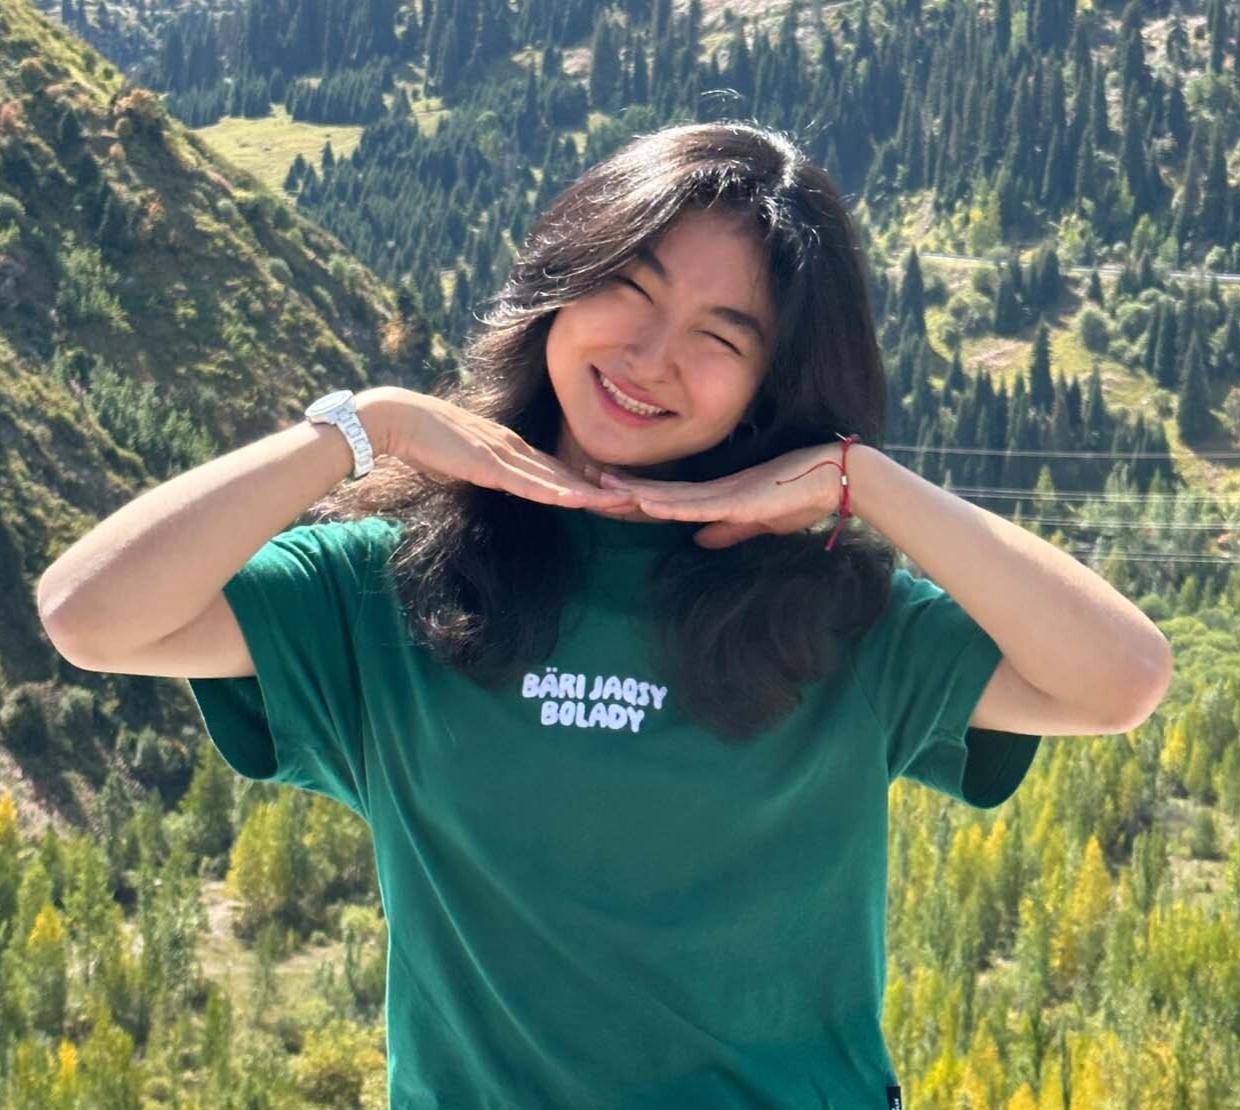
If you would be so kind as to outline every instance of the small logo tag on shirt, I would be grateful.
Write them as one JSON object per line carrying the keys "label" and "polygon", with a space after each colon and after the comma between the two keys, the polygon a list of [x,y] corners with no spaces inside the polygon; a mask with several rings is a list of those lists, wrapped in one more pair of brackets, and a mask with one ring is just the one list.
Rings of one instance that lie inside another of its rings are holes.
{"label": "small logo tag on shirt", "polygon": [[903,1105],[900,1085],[890,1086],[886,1087],[887,1101],[887,1110],[903,1110]]}

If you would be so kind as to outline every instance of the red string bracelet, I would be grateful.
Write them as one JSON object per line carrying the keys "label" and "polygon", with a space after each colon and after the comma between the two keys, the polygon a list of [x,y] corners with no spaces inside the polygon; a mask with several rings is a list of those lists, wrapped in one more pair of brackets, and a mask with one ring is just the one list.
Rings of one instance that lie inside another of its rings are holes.
{"label": "red string bracelet", "polygon": [[840,485],[841,494],[838,510],[838,521],[826,545],[825,550],[831,551],[837,538],[847,519],[852,515],[850,505],[850,490],[846,468],[846,456],[850,445],[861,440],[858,434],[854,434],[844,437],[837,434],[837,438],[841,439],[843,444],[840,463],[830,460],[825,460],[816,464],[801,474],[785,480],[776,480],[776,484],[785,484],[798,479],[824,465],[834,466],[841,471]]}

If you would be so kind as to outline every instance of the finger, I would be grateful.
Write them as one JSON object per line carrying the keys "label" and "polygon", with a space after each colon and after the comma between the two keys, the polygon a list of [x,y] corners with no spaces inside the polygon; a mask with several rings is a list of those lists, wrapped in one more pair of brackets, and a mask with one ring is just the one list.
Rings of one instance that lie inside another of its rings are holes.
{"label": "finger", "polygon": [[726,522],[716,522],[696,531],[693,535],[695,542],[700,546],[712,549],[728,547],[768,531],[765,527],[757,523],[750,524]]}
{"label": "finger", "polygon": [[547,478],[576,487],[584,486],[593,490],[600,489],[590,478],[588,472],[584,479],[555,457],[541,451],[523,441],[511,447],[513,454],[505,460],[514,465],[535,470]]}
{"label": "finger", "polygon": [[635,499],[638,507],[648,515],[662,519],[689,521],[719,521],[722,517],[722,510],[718,504],[706,502],[659,501],[639,496]]}
{"label": "finger", "polygon": [[546,504],[577,507],[586,505],[595,506],[618,506],[632,503],[632,496],[620,491],[602,490],[579,481],[570,484],[546,478],[514,465],[501,464],[501,468],[495,476],[495,488]]}
{"label": "finger", "polygon": [[686,496],[701,492],[708,487],[710,483],[679,482],[636,478],[628,476],[618,477],[603,470],[599,476],[599,484],[605,488],[619,488],[624,487],[654,495]]}
{"label": "finger", "polygon": [[584,488],[594,492],[619,493],[623,494],[629,491],[626,484],[620,483],[607,487],[596,484],[602,471],[600,466],[588,463],[582,467],[583,474],[579,474],[558,459],[531,448],[532,454],[529,456],[533,463],[544,470],[548,478],[576,488]]}
{"label": "finger", "polygon": [[618,489],[604,490],[581,476],[557,459],[524,444],[524,449],[509,456],[497,456],[498,462],[515,470],[550,483],[555,486],[570,489],[602,499],[602,503],[614,503],[617,499],[625,496],[625,491]]}

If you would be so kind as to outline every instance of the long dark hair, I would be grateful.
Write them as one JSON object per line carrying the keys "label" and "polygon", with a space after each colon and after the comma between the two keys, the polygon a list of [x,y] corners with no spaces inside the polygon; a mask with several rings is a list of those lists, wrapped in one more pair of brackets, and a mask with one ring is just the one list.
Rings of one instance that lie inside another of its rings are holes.
{"label": "long dark hair", "polygon": [[[867,445],[881,446],[885,426],[886,384],[867,293],[865,264],[856,232],[832,179],[782,133],[737,121],[672,126],[637,138],[588,170],[552,200],[527,237],[494,304],[461,350],[461,375],[435,394],[515,430],[531,445],[555,453],[561,418],[545,362],[546,337],[558,308],[596,290],[692,207],[734,214],[760,234],[779,320],[772,360],[742,424],[722,443],[674,464],[679,480],[709,480],[855,431]],[[840,639],[856,636],[873,622],[886,602],[895,553],[881,535],[854,522],[827,553],[821,528],[797,534],[758,536],[723,549],[675,548],[658,561],[648,586],[659,621],[655,649],[686,713],[725,739],[745,738],[783,718],[800,701],[800,686],[831,676],[840,661]],[[562,605],[583,574],[559,510],[495,490],[420,474],[386,457],[364,481],[339,487],[308,511],[326,518],[390,517],[407,525],[390,564],[413,639],[486,687],[546,660],[557,641]]]}

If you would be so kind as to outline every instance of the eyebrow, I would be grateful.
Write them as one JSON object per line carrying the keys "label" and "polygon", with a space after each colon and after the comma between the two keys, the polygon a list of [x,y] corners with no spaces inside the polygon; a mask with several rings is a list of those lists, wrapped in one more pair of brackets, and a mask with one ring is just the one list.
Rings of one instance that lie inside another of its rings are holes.
{"label": "eyebrow", "polygon": [[[752,333],[764,347],[767,343],[766,334],[760,322],[750,314],[730,306],[712,306],[707,310],[712,314],[736,326]],[[649,247],[643,246],[637,249],[635,257],[647,265],[665,282],[670,281],[670,276],[665,266]]]}

